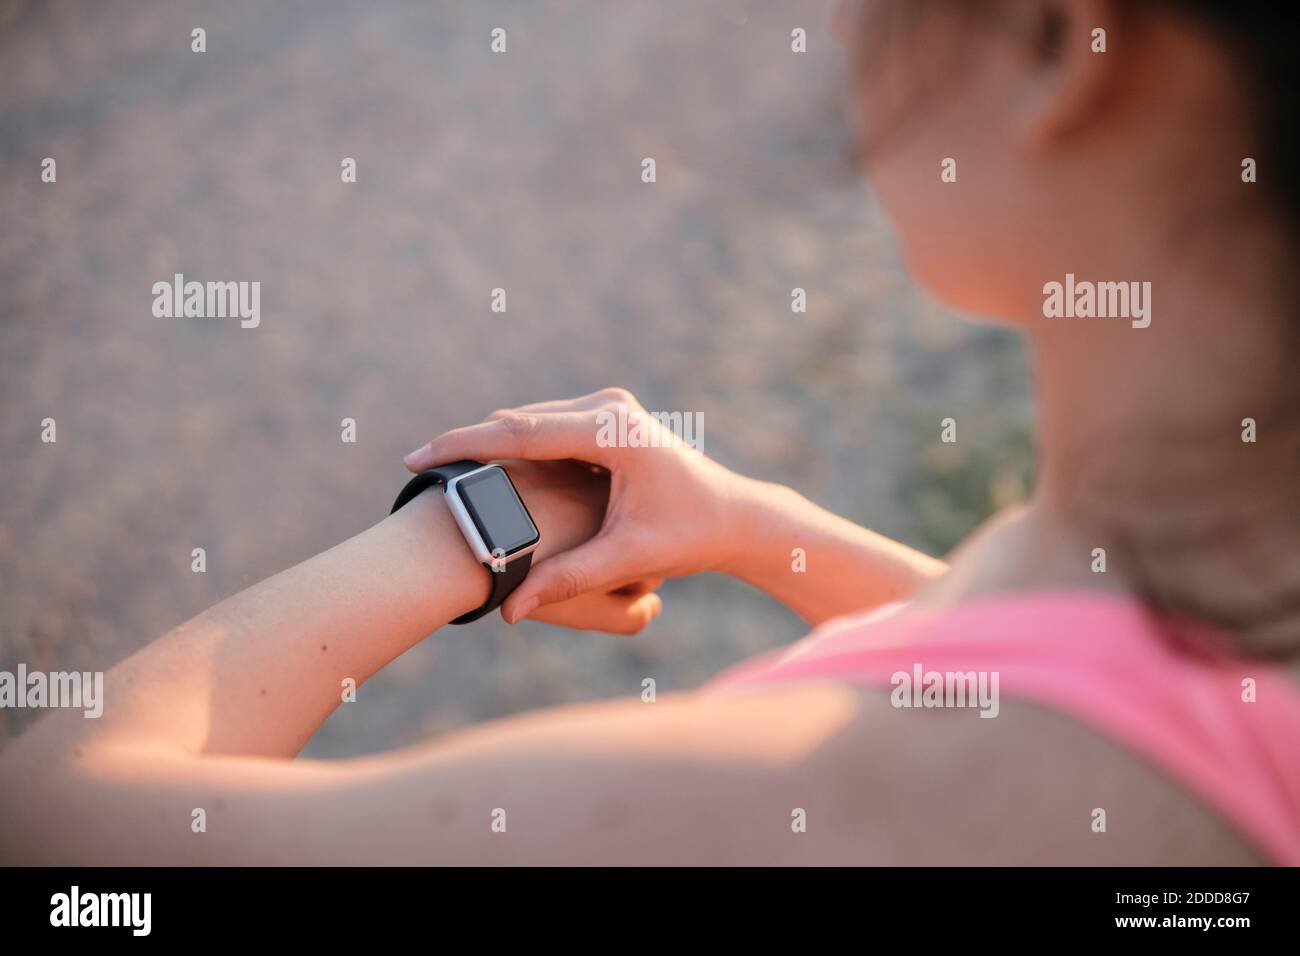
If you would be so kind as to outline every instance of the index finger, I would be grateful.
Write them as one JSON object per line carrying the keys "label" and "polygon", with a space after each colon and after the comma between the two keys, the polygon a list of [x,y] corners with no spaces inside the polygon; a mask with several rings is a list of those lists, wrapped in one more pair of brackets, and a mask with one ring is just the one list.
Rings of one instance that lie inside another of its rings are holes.
{"label": "index finger", "polygon": [[417,472],[446,462],[468,459],[482,461],[513,458],[540,460],[576,459],[607,466],[609,449],[598,444],[595,414],[590,412],[539,414],[513,412],[494,420],[445,432],[406,457],[405,462],[409,469]]}

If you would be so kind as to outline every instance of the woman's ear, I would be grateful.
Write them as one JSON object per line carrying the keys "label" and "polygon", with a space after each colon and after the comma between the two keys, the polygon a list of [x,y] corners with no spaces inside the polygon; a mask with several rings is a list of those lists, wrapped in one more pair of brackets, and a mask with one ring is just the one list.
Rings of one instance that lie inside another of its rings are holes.
{"label": "woman's ear", "polygon": [[[1007,5],[1007,14],[1015,27],[1013,31],[1022,88],[1011,105],[1012,120],[1022,142],[1034,149],[1050,148],[1085,129],[1106,107],[1123,75],[1122,63],[1132,54],[1135,37],[1130,33],[1120,34],[1121,20],[1114,0],[1015,0]],[[1121,18],[1126,30],[1139,28],[1136,16]],[[1111,50],[1114,40],[1123,52]]]}

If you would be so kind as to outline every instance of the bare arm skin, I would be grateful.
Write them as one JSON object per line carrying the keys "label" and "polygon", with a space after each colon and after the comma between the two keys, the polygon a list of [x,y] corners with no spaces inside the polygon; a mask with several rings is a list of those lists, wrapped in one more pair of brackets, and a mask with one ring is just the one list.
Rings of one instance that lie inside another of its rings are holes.
{"label": "bare arm skin", "polygon": [[[751,526],[748,546],[731,560],[716,568],[761,589],[814,625],[849,612],[864,610],[911,597],[922,585],[943,575],[947,564],[823,509],[787,486],[741,479],[750,487],[746,494]],[[798,573],[794,568],[796,547],[804,553],[804,566]]]}
{"label": "bare arm skin", "polygon": [[[1070,721],[1007,701],[997,721],[972,720],[966,711],[895,711],[884,693],[822,682],[728,695],[674,694],[649,705],[636,698],[542,712],[477,726],[415,748],[343,761],[290,759],[339,703],[343,678],[361,682],[434,629],[482,601],[488,586],[437,495],[427,493],[404,510],[335,548],[229,599],[118,665],[106,676],[104,717],[89,721],[73,710],[51,713],[0,755],[0,858],[13,863],[131,864],[614,863],[1218,862],[1250,859],[1234,838],[1170,782]],[[549,548],[570,548],[594,533],[601,509],[513,470]],[[1090,806],[1123,805],[1131,828],[1099,842],[1085,825]],[[191,829],[196,808],[206,815],[206,833]],[[797,809],[809,820],[806,833],[791,829]]]}
{"label": "bare arm skin", "polygon": [[[544,402],[493,412],[484,423],[448,431],[406,457],[412,471],[459,459],[583,460],[609,471],[611,499],[599,532],[589,543],[535,565],[528,578],[503,605],[503,616],[511,622],[582,594],[643,578],[659,579],[712,571],[732,574],[769,593],[814,625],[836,616],[904,598],[947,569],[942,562],[825,511],[787,487],[742,477],[693,449],[684,447],[623,388],[609,388],[575,399]],[[602,423],[619,418],[643,425],[644,444],[620,447],[601,444]],[[794,548],[804,550],[804,570],[794,569]]]}
{"label": "bare arm skin", "polygon": [[[649,844],[652,811],[664,826],[676,817],[662,803],[669,788],[680,798],[704,800],[720,784],[750,792],[754,783],[784,776],[854,718],[856,697],[845,689],[809,702],[807,690],[777,694],[798,713],[767,713],[761,697],[703,703],[687,697],[659,702],[598,705],[468,730],[430,747],[341,762],[290,760],[341,701],[341,681],[365,679],[443,623],[482,602],[487,592],[486,572],[473,561],[438,494],[428,493],[373,528],[220,604],[118,665],[106,675],[104,716],[91,721],[72,711],[53,712],[0,756],[0,855],[13,862],[72,863],[215,862],[464,862],[599,858],[608,851],[599,820],[622,820],[647,839],[643,852],[671,852]],[[573,498],[520,481],[549,549],[569,547],[593,533],[599,511]],[[681,832],[672,852],[690,852],[711,815]],[[773,839],[789,834],[789,807],[772,820]],[[749,839],[743,831],[714,834],[738,851]],[[191,832],[194,809],[207,814],[207,833]],[[492,813],[505,810],[506,834],[492,832]]]}

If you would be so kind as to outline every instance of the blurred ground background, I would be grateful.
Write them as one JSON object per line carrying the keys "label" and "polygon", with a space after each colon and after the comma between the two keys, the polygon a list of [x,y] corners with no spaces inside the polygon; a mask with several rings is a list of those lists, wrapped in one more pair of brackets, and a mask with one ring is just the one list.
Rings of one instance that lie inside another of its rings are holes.
{"label": "blurred ground background", "polygon": [[[1005,331],[967,323],[928,303],[911,288],[866,187],[855,179],[842,114],[841,64],[824,3],[717,0],[473,2],[8,2],[0,11],[0,669],[103,669],[204,607],[357,532],[382,516],[405,475],[399,457],[432,434],[504,406],[625,384],[651,409],[703,412],[705,451],[734,468],[792,484],[827,507],[937,554],[1024,487],[1029,471],[1027,388],[1018,343]],[[802,634],[795,617],[739,583],[709,576],[665,586],[666,613],[632,641],[491,620],[437,633],[380,674],[322,728],[306,752],[323,757],[376,751],[479,719],[565,701],[638,693],[646,676],[663,692],[696,686],[724,665]],[[262,281],[262,322],[153,318],[151,285],[178,272],[190,279]],[[0,742],[31,722],[31,711],[0,711]],[[938,443],[942,417],[959,419],[959,444]],[[790,29],[808,29],[809,53],[790,53]],[[640,183],[642,157],[658,160],[658,184]],[[808,290],[808,314],[790,313],[792,287]],[[507,29],[508,54],[489,52],[490,30]],[[58,184],[39,181],[43,157],[57,158]],[[340,182],[342,157],[357,158],[358,183]],[[191,573],[191,548],[207,548],[208,573]],[[490,290],[507,289],[508,314],[490,312]],[[190,30],[206,28],[208,53],[190,52]],[[358,421],[358,443],[339,441],[343,417]],[[44,417],[57,419],[57,444],[40,443]]]}

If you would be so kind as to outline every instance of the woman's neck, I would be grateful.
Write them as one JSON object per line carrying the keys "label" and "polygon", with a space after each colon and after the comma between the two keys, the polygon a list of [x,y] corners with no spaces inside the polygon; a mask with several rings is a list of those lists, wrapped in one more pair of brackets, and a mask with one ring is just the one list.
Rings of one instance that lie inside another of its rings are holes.
{"label": "woman's neck", "polygon": [[1080,577],[1103,584],[1093,548],[1104,548],[1106,584],[1136,591],[1167,608],[1194,614],[1240,635],[1242,650],[1273,656],[1300,656],[1300,374],[1300,317],[1291,291],[1277,289],[1274,277],[1286,274],[1275,248],[1225,248],[1213,263],[1151,269],[1150,326],[1140,329],[1121,319],[1032,317],[1030,333],[1040,419],[1039,486],[1025,517],[1026,568],[1052,567],[1061,561],[1061,546],[1084,549],[1063,562],[1082,569]]}

